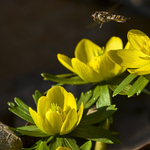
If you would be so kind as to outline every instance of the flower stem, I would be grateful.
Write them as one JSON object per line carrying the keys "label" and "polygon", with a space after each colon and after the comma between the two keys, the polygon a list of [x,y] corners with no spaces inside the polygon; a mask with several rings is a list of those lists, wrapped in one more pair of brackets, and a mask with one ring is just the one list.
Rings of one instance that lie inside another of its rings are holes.
{"label": "flower stem", "polygon": [[107,144],[105,143],[100,142],[96,142],[95,146],[95,150],[106,150],[107,148]]}
{"label": "flower stem", "polygon": [[[95,146],[95,150],[107,150],[107,144],[105,143],[100,142],[96,142]],[[110,124],[109,120],[107,118],[106,122],[106,126],[104,128],[108,130],[109,130]]]}

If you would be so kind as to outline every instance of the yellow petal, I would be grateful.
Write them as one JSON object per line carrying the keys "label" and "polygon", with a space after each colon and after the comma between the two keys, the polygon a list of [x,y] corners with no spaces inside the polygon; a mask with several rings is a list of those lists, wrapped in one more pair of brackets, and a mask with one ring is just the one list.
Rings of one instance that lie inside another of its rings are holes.
{"label": "yellow petal", "polygon": [[75,73],[75,71],[72,67],[71,60],[70,58],[66,56],[61,54],[57,54],[57,57],[60,63],[69,70]]}
{"label": "yellow petal", "polygon": [[62,125],[63,124],[62,117],[56,112],[51,110],[47,112],[46,115],[46,119],[48,120],[49,124],[49,133],[50,131],[52,135],[55,135],[59,133]]}
{"label": "yellow petal", "polygon": [[59,147],[55,150],[72,150],[69,148],[60,146],[61,147]]}
{"label": "yellow petal", "polygon": [[82,39],[78,44],[75,49],[75,57],[79,59],[81,61],[85,63],[85,64],[89,62],[93,57],[98,56],[103,54],[103,52],[100,47],[91,41],[87,39]]}
{"label": "yellow petal", "polygon": [[136,49],[141,50],[141,49],[143,46],[143,44],[147,43],[149,39],[149,38],[146,34],[139,30],[138,30],[133,29],[129,31],[127,35],[129,41],[132,46]]}
{"label": "yellow petal", "polygon": [[29,110],[30,114],[34,121],[37,127],[43,132],[49,135],[51,135],[51,133],[49,131],[49,124],[48,126],[47,122],[45,122],[43,118],[36,113],[33,109],[29,107]]}
{"label": "yellow petal", "polygon": [[49,100],[51,104],[53,103],[62,108],[64,112],[65,110],[67,113],[70,109],[74,109],[77,110],[77,108],[75,98],[73,94],[69,92],[66,91],[63,87],[59,86],[55,86],[53,87],[49,90],[48,91],[46,96]]}
{"label": "yellow petal", "polygon": [[101,59],[100,64],[100,68],[99,72],[101,76],[103,76],[104,79],[107,80],[114,77],[115,76],[120,74],[124,72],[125,70],[126,69],[122,67],[112,61],[108,56],[108,54],[107,56],[106,54],[102,56]]}
{"label": "yellow petal", "polygon": [[148,55],[146,55],[140,51],[135,49],[123,49],[121,50],[113,50],[108,52],[108,56],[112,59],[111,60],[118,64],[122,66],[124,66],[128,68],[138,68],[147,64],[150,63],[150,57],[149,59]]}
{"label": "yellow petal", "polygon": [[66,95],[65,93],[65,98],[64,102],[65,102],[63,110],[63,112],[64,110],[67,114],[70,109],[74,109],[77,110],[77,106],[75,98],[73,94],[69,92],[68,91]]}
{"label": "yellow petal", "polygon": [[80,77],[81,78],[85,81],[90,82],[99,82],[103,80],[103,77],[91,68],[76,58],[73,58],[72,61],[73,68],[75,69],[77,73]]}
{"label": "yellow petal", "polygon": [[77,120],[78,122],[78,117],[77,113],[75,109],[71,109],[67,115],[65,120],[63,124],[61,129],[60,134],[61,135],[67,134],[73,130],[76,126]]}
{"label": "yellow petal", "polygon": [[150,74],[150,63],[137,69],[128,69],[128,70],[131,74],[142,75]]}
{"label": "yellow petal", "polygon": [[47,97],[43,96],[39,98],[37,106],[37,112],[43,119],[45,116],[45,114],[51,106],[50,101]]}
{"label": "yellow petal", "polygon": [[76,126],[80,123],[83,113],[83,106],[84,108],[83,103],[82,101],[80,108],[78,112],[78,121]]}
{"label": "yellow petal", "polygon": [[124,49],[135,49],[131,46],[130,42],[127,42]]}
{"label": "yellow petal", "polygon": [[121,39],[118,37],[112,36],[114,37],[111,37],[109,41],[107,43],[105,48],[105,52],[110,51],[108,50],[113,50],[122,49],[123,48],[123,44]]}
{"label": "yellow petal", "polygon": [[49,99],[51,105],[52,103],[57,104],[57,106],[61,107],[63,110],[64,104],[64,99],[66,98],[64,98],[67,93],[67,92],[63,87],[59,86],[56,86],[52,87],[52,88],[48,90],[46,97]]}

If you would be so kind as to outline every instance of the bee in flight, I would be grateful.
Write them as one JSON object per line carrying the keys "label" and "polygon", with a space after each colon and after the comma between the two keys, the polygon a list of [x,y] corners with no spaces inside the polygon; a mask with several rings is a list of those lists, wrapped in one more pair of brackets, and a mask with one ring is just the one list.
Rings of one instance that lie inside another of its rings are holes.
{"label": "bee in flight", "polygon": [[100,29],[105,21],[106,22],[113,20],[111,21],[114,21],[122,23],[126,22],[127,19],[131,19],[121,15],[109,14],[108,12],[104,11],[99,11],[101,12],[96,11],[92,16],[94,21],[100,24]]}

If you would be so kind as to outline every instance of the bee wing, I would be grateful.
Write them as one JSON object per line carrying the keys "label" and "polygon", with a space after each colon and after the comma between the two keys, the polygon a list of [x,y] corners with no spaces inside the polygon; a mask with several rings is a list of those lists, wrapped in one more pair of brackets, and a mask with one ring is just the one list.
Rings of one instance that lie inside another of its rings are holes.
{"label": "bee wing", "polygon": [[91,23],[85,27],[88,29],[95,27],[97,24],[96,22],[93,22]]}
{"label": "bee wing", "polygon": [[111,13],[112,12],[115,10],[116,10],[117,6],[118,8],[120,4],[121,5],[122,2],[119,2],[115,4],[109,8],[107,12]]}

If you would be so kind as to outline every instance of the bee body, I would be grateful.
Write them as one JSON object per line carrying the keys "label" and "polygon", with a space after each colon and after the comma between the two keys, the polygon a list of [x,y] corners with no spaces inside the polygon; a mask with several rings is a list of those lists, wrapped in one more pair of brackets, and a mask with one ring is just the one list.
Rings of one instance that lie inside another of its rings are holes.
{"label": "bee body", "polygon": [[108,12],[104,11],[99,11],[101,12],[96,11],[92,16],[94,21],[100,24],[100,28],[101,28],[103,23],[105,22],[112,21],[110,20],[122,23],[126,22],[127,19],[131,19],[121,15],[109,14]]}

